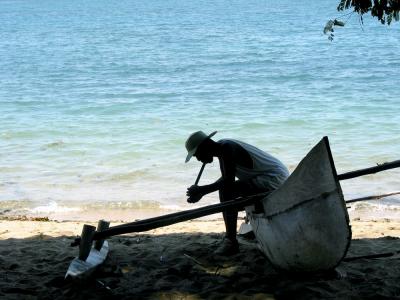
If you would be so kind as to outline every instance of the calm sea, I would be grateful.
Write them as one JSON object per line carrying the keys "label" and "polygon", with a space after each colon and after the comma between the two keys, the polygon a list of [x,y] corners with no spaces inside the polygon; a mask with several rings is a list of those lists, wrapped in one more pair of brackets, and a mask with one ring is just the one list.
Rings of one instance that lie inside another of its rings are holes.
{"label": "calm sea", "polygon": [[[193,131],[219,131],[216,139],[230,137],[251,143],[278,157],[292,170],[311,148],[325,135],[329,136],[338,173],[372,166],[378,163],[400,159],[400,25],[383,26],[367,16],[361,26],[357,15],[344,15],[336,11],[337,1],[272,1],[232,0],[176,1],[170,0],[92,1],[62,0],[56,1],[2,0],[0,8],[0,214],[39,214],[62,218],[86,218],[89,213],[104,211],[112,219],[163,213],[169,209],[186,209],[195,207],[186,203],[186,188],[194,183],[200,164],[194,161],[184,165],[186,137]],[[341,183],[346,199],[400,190],[400,171],[388,171],[379,174]],[[331,43],[322,31],[327,21],[336,16],[347,22],[346,26],[335,31],[335,39]],[[400,197],[392,197],[374,206],[363,205],[382,214],[387,211],[398,212],[395,206],[400,204]],[[218,178],[218,164],[214,163],[206,168],[200,183],[208,183]],[[208,195],[198,205],[218,202],[217,195]]]}

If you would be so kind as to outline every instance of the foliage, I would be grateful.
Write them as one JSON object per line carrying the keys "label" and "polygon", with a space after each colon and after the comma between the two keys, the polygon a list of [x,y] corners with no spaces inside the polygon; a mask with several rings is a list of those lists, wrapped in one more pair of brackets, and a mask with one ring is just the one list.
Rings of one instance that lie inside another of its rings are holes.
{"label": "foliage", "polygon": [[377,17],[379,21],[383,24],[387,23],[389,25],[394,20],[399,22],[400,0],[346,0],[341,0],[337,8],[339,12],[340,11],[351,8],[360,15],[362,21],[363,14],[370,12],[371,16]]}
{"label": "foliage", "polygon": [[[370,13],[372,17],[376,17],[382,24],[386,24],[390,25],[393,20],[399,21],[400,17],[400,0],[341,0],[336,10],[341,11],[353,8],[353,12],[359,13],[361,23],[363,23],[363,14]],[[331,42],[334,37],[334,26],[344,26],[345,23],[336,19],[334,20],[329,20],[326,24],[323,30],[324,34],[329,34],[328,38]]]}

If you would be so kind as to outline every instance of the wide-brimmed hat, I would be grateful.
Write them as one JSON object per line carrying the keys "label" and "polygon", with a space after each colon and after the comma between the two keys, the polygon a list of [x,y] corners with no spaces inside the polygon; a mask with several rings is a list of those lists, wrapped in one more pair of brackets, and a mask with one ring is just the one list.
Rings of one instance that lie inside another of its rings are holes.
{"label": "wide-brimmed hat", "polygon": [[205,141],[206,139],[210,138],[215,135],[217,131],[212,132],[211,134],[207,135],[202,131],[197,131],[190,135],[185,144],[185,146],[188,152],[185,162],[186,164],[196,152],[201,143]]}

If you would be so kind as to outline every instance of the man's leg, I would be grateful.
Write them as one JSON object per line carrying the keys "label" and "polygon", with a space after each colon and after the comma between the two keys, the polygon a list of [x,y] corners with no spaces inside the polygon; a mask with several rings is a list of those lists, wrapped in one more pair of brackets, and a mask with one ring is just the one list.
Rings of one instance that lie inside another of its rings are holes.
{"label": "man's leg", "polygon": [[[226,231],[225,238],[221,244],[213,254],[224,256],[229,256],[235,254],[239,252],[239,245],[236,237],[237,217],[238,213],[237,210],[231,210],[224,211],[223,214]],[[220,200],[221,203],[231,200],[226,197],[226,194],[222,188],[219,192]]]}
{"label": "man's leg", "polygon": [[[228,255],[233,254],[238,252],[238,243],[236,238],[237,230],[237,221],[238,213],[237,209],[227,209],[223,214],[224,221],[226,229],[226,238],[230,241],[217,250],[218,254],[224,254]],[[234,184],[233,199],[238,198],[236,197],[255,194],[261,191],[250,182],[244,181],[236,181]],[[223,188],[219,190],[220,203],[232,200],[227,197],[227,193]]]}
{"label": "man's leg", "polygon": [[[226,237],[232,241],[233,242],[237,241],[236,240],[236,236],[237,222],[238,211],[234,209],[230,209],[228,210],[223,212],[223,216],[226,230]],[[220,202],[225,202],[233,199],[227,199],[227,198],[222,188],[219,192]]]}

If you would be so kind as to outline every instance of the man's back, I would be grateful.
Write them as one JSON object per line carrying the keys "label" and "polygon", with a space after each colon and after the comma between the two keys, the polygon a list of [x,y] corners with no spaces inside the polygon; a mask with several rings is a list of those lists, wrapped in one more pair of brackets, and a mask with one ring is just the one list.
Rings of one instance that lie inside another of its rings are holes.
{"label": "man's back", "polygon": [[244,149],[249,155],[251,159],[253,164],[251,168],[246,167],[240,164],[236,164],[236,172],[235,174],[238,179],[244,180],[258,176],[266,176],[275,178],[279,181],[284,181],[289,176],[289,172],[285,165],[279,160],[273,156],[266,152],[254,146],[238,140],[232,139],[223,139],[218,141],[218,143],[233,143],[238,145]]}

